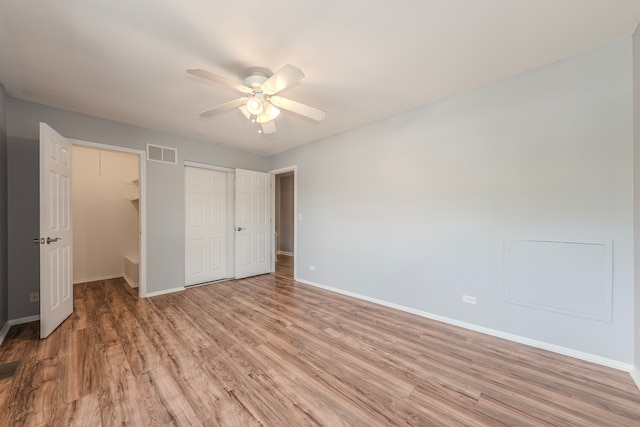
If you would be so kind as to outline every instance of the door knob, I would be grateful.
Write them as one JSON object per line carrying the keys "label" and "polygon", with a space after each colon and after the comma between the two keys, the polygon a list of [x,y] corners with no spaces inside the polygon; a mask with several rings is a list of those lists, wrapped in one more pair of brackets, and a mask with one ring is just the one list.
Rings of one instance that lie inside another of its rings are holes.
{"label": "door knob", "polygon": [[48,244],[52,243],[53,242],[58,242],[56,241],[61,240],[61,238],[53,238],[47,237],[46,242]]}
{"label": "door knob", "polygon": [[237,231],[241,231],[245,229],[246,228],[241,227],[237,227]]}

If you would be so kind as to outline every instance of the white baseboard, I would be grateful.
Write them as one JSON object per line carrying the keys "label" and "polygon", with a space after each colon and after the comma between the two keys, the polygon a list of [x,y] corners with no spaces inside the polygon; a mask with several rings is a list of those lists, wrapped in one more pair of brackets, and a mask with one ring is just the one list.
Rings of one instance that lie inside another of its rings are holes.
{"label": "white baseboard", "polygon": [[1,330],[0,328],[0,345],[1,345],[8,333],[11,326],[11,325],[8,320],[2,328]]}
{"label": "white baseboard", "polygon": [[183,291],[186,289],[183,287],[177,287],[175,288],[147,293],[146,296],[147,298],[150,297],[158,296],[171,293]]}
{"label": "white baseboard", "polygon": [[[568,356],[627,372],[631,372],[635,368],[631,364],[580,351],[504,332],[466,322],[419,310],[393,303],[365,296],[355,293],[319,284],[299,278],[294,278],[298,282],[359,299],[406,312],[466,329],[478,332],[541,349]],[[635,371],[638,373],[638,380],[634,379],[638,385],[640,378],[640,372]]]}
{"label": "white baseboard", "polygon": [[118,273],[120,274],[111,275],[101,276],[90,278],[79,280],[74,279],[73,284],[83,283],[92,282],[96,281],[113,279],[123,277],[123,273]]}
{"label": "white baseboard", "polygon": [[0,345],[8,333],[11,326],[27,323],[40,320],[40,315],[35,315],[14,319],[9,319],[0,331]]}
{"label": "white baseboard", "polygon": [[138,284],[135,283],[132,279],[128,277],[126,273],[122,275],[122,276],[127,283],[128,283],[131,288],[138,288]]}
{"label": "white baseboard", "polygon": [[635,366],[630,370],[630,374],[637,387],[640,389],[640,370],[638,369],[639,368]]}
{"label": "white baseboard", "polygon": [[278,250],[277,253],[278,255],[293,256],[295,255],[291,252],[286,251],[282,251]]}
{"label": "white baseboard", "polygon": [[7,322],[12,326],[27,323],[40,320],[40,315],[31,315],[33,316],[22,317],[22,318],[11,319]]}

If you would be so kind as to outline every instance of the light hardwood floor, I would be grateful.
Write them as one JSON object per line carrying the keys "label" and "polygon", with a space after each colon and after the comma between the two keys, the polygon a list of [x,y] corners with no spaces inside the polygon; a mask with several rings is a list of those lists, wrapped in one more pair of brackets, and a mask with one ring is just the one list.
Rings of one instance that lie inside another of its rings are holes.
{"label": "light hardwood floor", "polygon": [[12,327],[0,350],[0,364],[21,360],[16,376],[0,381],[0,426],[41,425],[64,426],[158,425],[291,426],[319,425],[372,426],[408,425],[431,426],[495,426],[499,425],[572,426],[640,426],[640,393],[626,373],[469,331],[296,283],[282,271],[273,274],[189,289],[184,292],[140,300],[122,279],[75,285],[75,312],[48,339],[38,340],[38,322]]}

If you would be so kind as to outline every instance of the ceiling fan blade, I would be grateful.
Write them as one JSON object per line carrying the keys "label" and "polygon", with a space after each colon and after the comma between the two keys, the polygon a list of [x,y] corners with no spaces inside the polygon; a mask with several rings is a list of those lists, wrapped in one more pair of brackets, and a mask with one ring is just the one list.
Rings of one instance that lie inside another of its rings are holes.
{"label": "ceiling fan blade", "polygon": [[319,122],[323,121],[327,114],[323,111],[307,105],[285,98],[278,96],[271,96],[270,99],[271,103],[277,107],[284,109],[309,118]]}
{"label": "ceiling fan blade", "polygon": [[299,68],[289,64],[287,64],[275,73],[266,81],[262,84],[261,89],[266,95],[272,95],[277,93],[287,87],[296,83],[306,76],[304,74]]}
{"label": "ceiling fan blade", "polygon": [[246,94],[252,94],[253,90],[246,86],[241,83],[233,81],[217,75],[205,70],[198,68],[190,68],[192,69],[187,69],[187,73],[196,76],[219,83],[239,91]]}
{"label": "ceiling fan blade", "polygon": [[240,111],[242,112],[245,117],[249,120],[251,119],[251,114],[246,106],[246,103],[239,106]]}
{"label": "ceiling fan blade", "polygon": [[239,98],[225,103],[199,113],[203,117],[210,117],[216,114],[227,111],[240,106],[247,103],[248,98],[244,97],[243,98]]}
{"label": "ceiling fan blade", "polygon": [[264,123],[261,124],[264,135],[274,134],[276,132],[276,128],[275,121],[271,121]]}

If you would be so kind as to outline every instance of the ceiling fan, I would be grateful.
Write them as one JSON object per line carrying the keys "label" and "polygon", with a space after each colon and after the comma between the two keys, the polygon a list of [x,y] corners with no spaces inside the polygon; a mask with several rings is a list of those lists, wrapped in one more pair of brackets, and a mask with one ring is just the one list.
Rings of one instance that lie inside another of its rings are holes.
{"label": "ceiling fan", "polygon": [[310,106],[276,95],[282,90],[300,81],[305,76],[299,68],[289,64],[287,64],[270,77],[262,71],[255,71],[248,75],[241,83],[230,80],[199,68],[187,69],[187,73],[219,83],[243,93],[242,97],[222,104],[199,113],[203,117],[210,117],[216,114],[228,111],[238,107],[247,118],[261,125],[260,133],[271,134],[277,132],[274,120],[280,113],[280,109],[287,110],[319,122],[325,119],[325,112]]}

